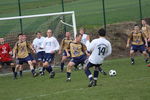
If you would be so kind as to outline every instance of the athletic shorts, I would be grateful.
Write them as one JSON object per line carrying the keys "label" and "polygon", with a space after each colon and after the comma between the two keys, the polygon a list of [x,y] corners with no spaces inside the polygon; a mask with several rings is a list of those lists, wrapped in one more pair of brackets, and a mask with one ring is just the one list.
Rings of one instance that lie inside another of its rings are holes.
{"label": "athletic shorts", "polygon": [[47,53],[45,53],[44,60],[44,62],[48,62],[51,63],[54,59],[55,54]]}
{"label": "athletic shorts", "polygon": [[10,64],[14,62],[12,61],[7,61],[5,62],[0,62],[0,66],[1,64],[2,66],[6,64],[7,65],[12,65]]}
{"label": "athletic shorts", "polygon": [[43,51],[39,52],[37,54],[37,61],[44,61],[45,52]]}
{"label": "athletic shorts", "polygon": [[24,58],[18,58],[16,61],[16,63],[22,65],[23,63],[27,63],[28,61],[32,61],[32,60],[31,56],[28,56]]}
{"label": "athletic shorts", "polygon": [[146,49],[144,45],[131,45],[131,50],[133,50],[135,52],[140,51],[142,53],[144,51],[146,51]]}
{"label": "athletic shorts", "polygon": [[36,59],[31,55],[33,54],[29,53],[29,56],[31,60],[32,61]]}
{"label": "athletic shorts", "polygon": [[98,67],[102,65],[103,64],[94,64],[88,61],[86,64],[87,69],[88,68],[93,67]]}
{"label": "athletic shorts", "polygon": [[87,56],[86,55],[82,55],[78,57],[72,57],[70,61],[71,62],[75,63],[75,65],[84,64],[87,58]]}

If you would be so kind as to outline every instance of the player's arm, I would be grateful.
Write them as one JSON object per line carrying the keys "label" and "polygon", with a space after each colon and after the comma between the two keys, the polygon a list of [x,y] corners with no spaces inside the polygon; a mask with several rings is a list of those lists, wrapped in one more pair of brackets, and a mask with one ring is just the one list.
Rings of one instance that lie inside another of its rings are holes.
{"label": "player's arm", "polygon": [[111,56],[112,51],[112,47],[110,43],[108,45],[108,51],[105,57],[109,56],[110,54]]}
{"label": "player's arm", "polygon": [[16,58],[17,48],[18,43],[16,43],[13,49],[13,58]]}
{"label": "player's arm", "polygon": [[87,47],[87,51],[92,52],[94,49],[95,45],[95,41],[94,39],[91,43],[88,41],[87,40],[88,46]]}
{"label": "player's arm", "polygon": [[59,54],[61,54],[61,52],[64,46],[64,38],[61,42],[60,49],[59,50]]}
{"label": "player's arm", "polygon": [[30,42],[27,42],[27,47],[33,51],[35,53],[36,52],[33,46]]}
{"label": "player's arm", "polygon": [[147,39],[145,35],[145,34],[142,33],[142,37],[144,38],[145,46],[148,47],[148,44]]}
{"label": "player's arm", "polygon": [[56,38],[54,38],[54,42],[55,46],[52,52],[50,53],[54,53],[59,50],[60,46],[59,43]]}
{"label": "player's arm", "polygon": [[133,33],[130,33],[128,36],[126,48],[128,48],[130,45],[130,43],[132,36]]}
{"label": "player's arm", "polygon": [[65,50],[67,54],[67,57],[71,57],[70,56],[69,52],[70,48],[71,41],[68,46]]}
{"label": "player's arm", "polygon": [[87,50],[87,48],[83,43],[82,45],[83,51],[87,56],[91,56],[90,55]]}

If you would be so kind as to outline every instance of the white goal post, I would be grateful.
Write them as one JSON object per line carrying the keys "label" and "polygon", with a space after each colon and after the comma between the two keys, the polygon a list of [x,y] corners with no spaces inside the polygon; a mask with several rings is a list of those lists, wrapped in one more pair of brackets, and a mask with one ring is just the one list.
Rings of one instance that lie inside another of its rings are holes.
{"label": "white goal post", "polygon": [[70,11],[66,12],[62,12],[52,13],[42,14],[32,15],[20,16],[10,17],[0,18],[0,21],[7,20],[11,20],[20,19],[31,18],[40,17],[49,16],[62,15],[66,15],[71,14],[72,16],[72,21],[73,25],[68,24],[64,22],[61,20],[60,21],[60,22],[73,28],[74,36],[75,37],[77,33],[76,22],[75,16],[75,12],[73,11]]}

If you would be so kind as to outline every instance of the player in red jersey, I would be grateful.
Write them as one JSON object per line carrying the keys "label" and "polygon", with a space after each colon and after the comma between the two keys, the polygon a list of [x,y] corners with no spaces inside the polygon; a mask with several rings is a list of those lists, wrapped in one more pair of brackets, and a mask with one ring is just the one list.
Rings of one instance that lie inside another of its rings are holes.
{"label": "player in red jersey", "polygon": [[15,75],[15,68],[14,64],[12,60],[13,60],[11,56],[12,52],[12,50],[9,44],[7,42],[6,44],[4,38],[0,38],[0,69],[6,64],[7,65],[11,65],[12,66],[12,70]]}

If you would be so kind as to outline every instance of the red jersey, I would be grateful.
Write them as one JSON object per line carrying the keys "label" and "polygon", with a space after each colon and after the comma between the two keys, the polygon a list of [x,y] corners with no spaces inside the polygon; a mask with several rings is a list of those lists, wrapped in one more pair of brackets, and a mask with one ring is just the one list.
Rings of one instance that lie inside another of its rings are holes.
{"label": "red jersey", "polygon": [[10,54],[9,55],[10,50],[11,52],[12,50],[9,44],[7,43],[0,45],[0,62],[3,62],[12,61],[12,58]]}

